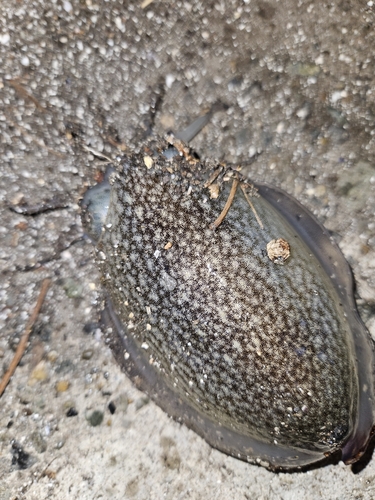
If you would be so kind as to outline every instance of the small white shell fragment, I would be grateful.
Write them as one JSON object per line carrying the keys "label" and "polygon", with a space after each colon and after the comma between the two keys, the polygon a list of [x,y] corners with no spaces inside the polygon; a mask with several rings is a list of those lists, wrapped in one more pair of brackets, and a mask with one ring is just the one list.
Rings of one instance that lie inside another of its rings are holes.
{"label": "small white shell fragment", "polygon": [[147,155],[143,157],[144,161],[144,162],[147,168],[148,169],[152,168],[153,164],[153,159],[149,156]]}
{"label": "small white shell fragment", "polygon": [[208,188],[210,192],[210,198],[213,199],[214,199],[218,198],[220,191],[219,185],[216,183],[212,184],[208,187]]}
{"label": "small white shell fragment", "polygon": [[290,256],[290,245],[286,240],[282,238],[277,238],[279,239],[274,239],[270,241],[267,245],[267,255],[271,261],[277,264],[283,264]]}

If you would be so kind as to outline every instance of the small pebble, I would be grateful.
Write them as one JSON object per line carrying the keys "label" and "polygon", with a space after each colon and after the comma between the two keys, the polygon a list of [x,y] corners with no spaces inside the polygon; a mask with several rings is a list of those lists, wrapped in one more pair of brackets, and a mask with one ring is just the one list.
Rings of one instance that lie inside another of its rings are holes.
{"label": "small pebble", "polygon": [[25,195],[21,192],[19,192],[15,194],[10,200],[11,205],[17,205],[23,200],[24,196]]}
{"label": "small pebble", "polygon": [[112,401],[108,404],[108,408],[110,412],[113,415],[114,414],[116,410],[116,406],[114,402]]}
{"label": "small pebble", "polygon": [[62,392],[66,392],[68,389],[70,385],[69,381],[63,380],[56,382],[56,391],[60,393]]}
{"label": "small pebble", "polygon": [[35,329],[33,332],[35,331],[35,332],[43,342],[47,342],[51,339],[52,329],[49,325],[45,324],[39,324]]}
{"label": "small pebble", "polygon": [[70,407],[66,413],[66,416],[69,417],[73,417],[78,415],[78,411],[73,407],[71,407],[71,409]]}
{"label": "small pebble", "polygon": [[46,402],[44,398],[42,397],[38,397],[34,402],[37,408],[42,409],[44,409],[46,406]]}
{"label": "small pebble", "polygon": [[49,376],[47,366],[45,361],[40,361],[35,367],[31,373],[28,383],[28,385],[35,385],[35,383],[40,382],[44,382],[48,380]]}
{"label": "small pebble", "polygon": [[86,360],[90,360],[92,358],[94,351],[91,347],[90,349],[86,349],[86,350],[82,352],[81,359]]}
{"label": "small pebble", "polygon": [[318,185],[306,190],[306,194],[309,196],[311,196],[322,197],[326,195],[327,191],[326,187],[323,185]]}
{"label": "small pebble", "polygon": [[66,360],[62,360],[61,363],[58,364],[55,369],[55,372],[59,374],[64,374],[72,372],[74,368],[74,366],[73,362],[69,359],[64,359]]}
{"label": "small pebble", "polygon": [[83,328],[84,333],[88,334],[92,334],[100,327],[99,323],[95,322],[89,322],[91,323],[86,323]]}
{"label": "small pebble", "polygon": [[28,65],[29,67],[30,62],[29,58],[27,56],[23,56],[25,57],[22,57],[21,62],[22,65],[27,67]]}
{"label": "small pebble", "polygon": [[98,410],[96,410],[91,413],[91,414],[87,419],[91,426],[95,427],[100,425],[102,423],[104,416],[103,412]]}
{"label": "small pebble", "polygon": [[56,449],[60,449],[64,446],[65,442],[66,441],[61,440],[59,441],[58,441],[55,447]]}
{"label": "small pebble", "polygon": [[175,80],[175,76],[172,74],[167,74],[165,80],[166,86],[169,88],[171,88]]}
{"label": "small pebble", "polygon": [[17,395],[21,404],[26,405],[31,403],[34,397],[34,391],[28,387],[26,386],[21,386],[17,392]]}
{"label": "small pebble", "polygon": [[124,394],[121,394],[116,398],[112,402],[116,409],[117,410],[124,413],[128,410],[127,409],[129,403],[129,399],[126,393],[122,393]]}
{"label": "small pebble", "polygon": [[7,33],[3,33],[5,34],[0,35],[0,44],[7,45],[9,43],[10,39],[10,35]]}
{"label": "small pebble", "polygon": [[67,1],[64,1],[63,3],[63,7],[65,11],[69,13],[70,12],[71,12],[73,8],[71,2]]}
{"label": "small pebble", "polygon": [[67,278],[63,283],[63,288],[68,298],[81,298],[83,293],[83,289],[81,285],[73,279],[71,278]]}
{"label": "small pebble", "polygon": [[29,453],[25,452],[23,448],[17,441],[12,441],[12,447],[11,451],[12,455],[12,465],[17,467],[17,469],[22,470],[29,468],[35,461],[35,460]]}
{"label": "small pebble", "polygon": [[56,351],[52,350],[47,354],[47,358],[50,363],[54,363],[57,359],[58,357],[58,353]]}
{"label": "small pebble", "polygon": [[144,396],[140,398],[135,402],[135,407],[136,411],[140,410],[142,407],[148,404],[150,400],[149,397],[145,396]]}

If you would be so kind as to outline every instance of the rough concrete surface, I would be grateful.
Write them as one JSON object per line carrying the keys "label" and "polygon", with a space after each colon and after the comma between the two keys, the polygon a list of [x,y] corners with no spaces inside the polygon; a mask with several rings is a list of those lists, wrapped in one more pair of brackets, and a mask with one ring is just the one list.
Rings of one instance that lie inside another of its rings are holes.
{"label": "rough concrete surface", "polygon": [[[150,126],[158,134],[182,128],[218,100],[229,108],[217,113],[192,144],[202,157],[212,157],[241,164],[260,153],[249,169],[250,178],[280,186],[308,207],[335,236],[355,275],[360,314],[375,338],[375,35],[373,2],[349,0],[313,1],[214,0],[196,1],[155,0],[146,7],[139,1],[112,0],[7,0],[0,3],[0,194],[1,198],[0,371],[6,371],[38,295],[43,278],[53,278],[26,353],[0,402],[0,499],[217,499],[372,499],[375,494],[375,460],[356,474],[342,464],[315,469],[305,473],[277,474],[230,458],[213,449],[191,431],[173,421],[136,389],[117,367],[97,325],[102,297],[91,245],[83,238],[78,203],[86,186],[93,184],[104,167],[83,145],[113,157],[141,139]],[[34,215],[18,214],[9,207],[35,206],[59,194],[61,208]]]}

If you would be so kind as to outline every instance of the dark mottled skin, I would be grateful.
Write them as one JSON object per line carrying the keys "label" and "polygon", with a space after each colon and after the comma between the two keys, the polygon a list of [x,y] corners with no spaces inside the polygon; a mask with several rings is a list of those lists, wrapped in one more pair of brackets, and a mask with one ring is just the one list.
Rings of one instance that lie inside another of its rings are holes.
{"label": "dark mottled skin", "polygon": [[[192,406],[219,422],[242,433],[270,441],[310,449],[332,450],[339,446],[351,429],[358,391],[349,330],[333,287],[306,246],[265,200],[255,195],[251,198],[265,229],[261,229],[241,190],[237,190],[233,204],[220,227],[213,231],[210,226],[220,213],[227,199],[232,182],[230,169],[225,179],[220,175],[221,191],[218,199],[210,199],[210,191],[203,185],[218,165],[199,163],[183,156],[167,162],[158,158],[151,145],[147,151],[124,158],[118,173],[114,176],[111,202],[105,228],[97,252],[106,287],[110,292],[120,318],[171,387]],[[266,245],[270,240],[281,237],[290,243],[291,256],[284,265],[275,264],[267,258]],[[154,156],[152,168],[145,167],[144,155]]]}

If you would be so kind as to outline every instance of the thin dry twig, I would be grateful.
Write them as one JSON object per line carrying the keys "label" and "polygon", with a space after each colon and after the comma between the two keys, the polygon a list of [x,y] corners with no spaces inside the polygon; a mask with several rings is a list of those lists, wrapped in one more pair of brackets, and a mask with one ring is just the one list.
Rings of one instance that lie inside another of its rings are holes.
{"label": "thin dry twig", "polygon": [[56,455],[46,466],[42,471],[37,479],[38,482],[46,473],[46,472],[50,466],[58,457]]}
{"label": "thin dry twig", "polygon": [[10,79],[12,80],[7,80],[7,81],[16,91],[22,98],[26,100],[27,99],[31,100],[31,101],[39,111],[45,112],[46,110],[34,96],[16,79]]}
{"label": "thin dry twig", "polygon": [[233,181],[232,185],[231,190],[226,203],[221,213],[217,219],[211,224],[210,228],[213,229],[217,229],[224,219],[228,212],[235,196],[238,185],[240,181],[239,180],[235,178]]}
{"label": "thin dry twig", "polygon": [[89,152],[95,156],[106,160],[107,162],[112,163],[115,161],[113,160],[104,154],[90,147],[85,144],[82,144],[82,148]]}
{"label": "thin dry twig", "polygon": [[215,170],[211,175],[204,185],[205,188],[209,187],[216,179],[223,170],[223,167],[221,166]]}
{"label": "thin dry twig", "polygon": [[245,197],[245,198],[254,214],[255,217],[261,229],[264,229],[264,227],[259,217],[253,204],[250,199],[250,198],[247,193],[245,188],[242,183],[241,186],[241,188]]}
{"label": "thin dry twig", "polygon": [[43,282],[36,305],[28,322],[22,337],[19,343],[16,351],[12,361],[7,371],[4,375],[1,381],[0,386],[0,397],[1,397],[8,383],[14,372],[24,353],[29,337],[38,315],[41,308],[51,281],[52,280],[47,278]]}

